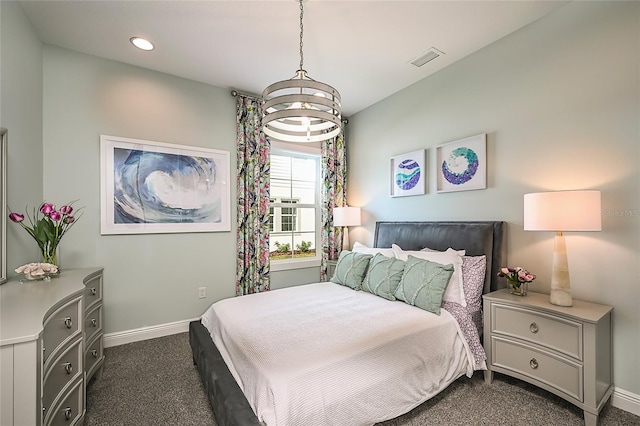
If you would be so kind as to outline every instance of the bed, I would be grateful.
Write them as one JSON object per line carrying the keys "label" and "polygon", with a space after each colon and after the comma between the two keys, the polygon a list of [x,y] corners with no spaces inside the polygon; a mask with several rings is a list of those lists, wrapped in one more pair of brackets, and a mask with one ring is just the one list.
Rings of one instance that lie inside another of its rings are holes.
{"label": "bed", "polygon": [[[438,316],[400,301],[390,301],[366,291],[355,291],[347,286],[328,282],[311,284],[219,301],[207,310],[200,320],[190,323],[189,336],[194,362],[201,377],[219,425],[346,425],[372,424],[404,414],[441,391],[458,378],[485,367],[477,352],[479,344],[471,342],[472,329],[481,330],[477,323],[481,313],[444,301]],[[496,290],[502,286],[496,274],[505,262],[505,227],[503,222],[484,221],[480,222],[376,222],[374,248],[391,248],[418,256],[417,251],[445,252],[449,249],[462,250],[467,258],[483,257],[486,264],[480,293]],[[463,324],[456,310],[468,312],[476,327]],[[298,330],[310,338],[300,344]],[[229,324],[238,324],[240,329],[231,329]]]}

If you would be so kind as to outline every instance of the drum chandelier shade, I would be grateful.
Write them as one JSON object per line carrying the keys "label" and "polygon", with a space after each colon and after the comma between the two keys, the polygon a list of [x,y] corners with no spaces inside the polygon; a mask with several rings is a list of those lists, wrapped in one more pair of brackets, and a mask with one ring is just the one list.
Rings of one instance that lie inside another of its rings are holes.
{"label": "drum chandelier shade", "polygon": [[263,92],[264,105],[263,130],[266,135],[279,140],[289,142],[318,142],[333,138],[341,132],[341,100],[339,92],[330,85],[317,81],[309,77],[303,66],[303,0],[300,0],[300,68],[292,78],[269,85]]}

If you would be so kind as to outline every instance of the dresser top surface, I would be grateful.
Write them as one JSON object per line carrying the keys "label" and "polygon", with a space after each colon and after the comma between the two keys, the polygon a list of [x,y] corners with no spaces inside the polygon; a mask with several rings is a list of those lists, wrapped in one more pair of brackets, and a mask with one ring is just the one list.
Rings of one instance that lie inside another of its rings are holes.
{"label": "dresser top surface", "polygon": [[0,286],[0,346],[36,340],[43,329],[43,321],[48,312],[61,301],[70,300],[83,294],[85,280],[102,273],[102,268],[83,268],[85,269],[62,270],[60,275],[48,281],[26,281],[22,283],[17,279],[11,280]]}
{"label": "dresser top surface", "polygon": [[511,295],[507,289],[504,289],[482,295],[484,299],[496,302],[500,302],[534,308],[538,310],[553,314],[558,314],[588,322],[597,322],[614,309],[610,306],[573,299],[573,306],[569,307],[558,306],[550,303],[548,294],[530,292],[525,296],[519,296]]}

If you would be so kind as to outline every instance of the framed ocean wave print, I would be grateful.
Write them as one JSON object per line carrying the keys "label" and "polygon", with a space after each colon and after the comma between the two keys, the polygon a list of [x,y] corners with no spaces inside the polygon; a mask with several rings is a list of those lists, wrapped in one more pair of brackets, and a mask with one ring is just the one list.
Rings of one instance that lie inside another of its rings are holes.
{"label": "framed ocean wave print", "polygon": [[426,165],[425,167],[426,150],[423,149],[392,157],[390,161],[390,193],[391,197],[422,195],[426,193]]}
{"label": "framed ocean wave print", "polygon": [[473,136],[440,145],[436,147],[436,177],[437,193],[469,190],[486,189],[486,183],[487,166],[486,162],[486,133]]}
{"label": "framed ocean wave print", "polygon": [[101,234],[187,233],[192,232],[215,232],[230,231],[230,157],[227,151],[111,136],[101,135]]}

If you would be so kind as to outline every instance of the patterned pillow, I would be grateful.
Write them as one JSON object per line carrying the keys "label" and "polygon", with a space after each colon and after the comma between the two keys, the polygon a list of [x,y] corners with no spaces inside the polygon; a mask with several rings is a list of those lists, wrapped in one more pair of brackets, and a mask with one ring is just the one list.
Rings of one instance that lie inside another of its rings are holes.
{"label": "patterned pillow", "polygon": [[330,281],[334,283],[347,286],[355,290],[361,290],[362,282],[364,277],[370,260],[373,256],[369,254],[357,253],[345,250],[341,252],[337,263],[334,274]]}
{"label": "patterned pillow", "polygon": [[392,301],[396,300],[394,294],[401,280],[404,270],[405,262],[398,259],[387,257],[385,255],[378,253],[370,260],[367,272],[362,285],[363,290]]}
{"label": "patterned pillow", "polygon": [[409,304],[439,315],[440,315],[440,308],[445,291],[454,271],[454,267],[450,264],[444,265],[409,255],[405,265],[403,276],[395,293],[396,298]]}
{"label": "patterned pillow", "polygon": [[[484,288],[484,284],[486,271],[486,255],[476,256],[466,256],[464,250],[456,251],[462,255],[462,275],[465,300],[469,309],[472,313],[482,308],[482,296]],[[424,248],[420,251],[429,252],[437,252],[438,250],[428,248]]]}
{"label": "patterned pillow", "polygon": [[486,255],[480,256],[463,256],[463,260],[462,271],[465,300],[470,311],[482,309],[482,296],[484,287],[486,268]]}

